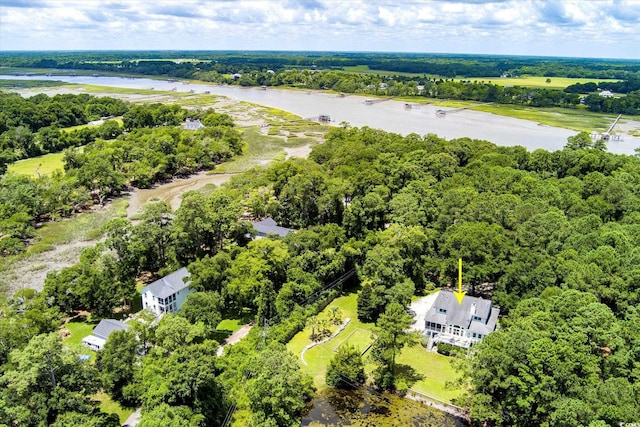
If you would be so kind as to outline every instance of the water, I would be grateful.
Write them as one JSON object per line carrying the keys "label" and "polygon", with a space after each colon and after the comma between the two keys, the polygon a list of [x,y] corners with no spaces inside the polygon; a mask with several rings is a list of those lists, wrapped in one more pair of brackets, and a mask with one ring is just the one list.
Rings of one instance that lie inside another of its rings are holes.
{"label": "water", "polygon": [[301,425],[310,427],[317,426],[358,426],[395,427],[399,426],[432,427],[465,427],[463,422],[449,415],[414,401],[389,394],[379,395],[363,389],[351,391],[332,389],[325,389],[316,396],[308,413],[302,418]]}
{"label": "water", "polygon": [[[233,99],[255,103],[288,111],[305,118],[316,117],[322,114],[330,115],[334,126],[344,122],[357,127],[367,126],[405,135],[412,133],[422,135],[434,133],[447,139],[465,137],[487,140],[502,146],[521,145],[530,150],[541,148],[552,151],[562,149],[570,136],[575,135],[574,131],[562,128],[540,125],[536,122],[469,110],[457,111],[449,114],[444,118],[435,117],[438,108],[430,105],[422,105],[409,109],[405,108],[405,103],[391,100],[368,105],[364,103],[365,97],[352,95],[343,97],[317,91],[302,91],[253,88],[247,88],[200,83],[186,83],[140,78],[77,76],[22,76],[0,75],[0,79],[57,80],[72,83],[98,85],[125,88],[159,90],[203,94],[207,91],[214,95],[222,95]],[[626,136],[623,142],[609,142],[609,151],[624,154],[633,154],[636,147],[640,146],[640,137]]]}

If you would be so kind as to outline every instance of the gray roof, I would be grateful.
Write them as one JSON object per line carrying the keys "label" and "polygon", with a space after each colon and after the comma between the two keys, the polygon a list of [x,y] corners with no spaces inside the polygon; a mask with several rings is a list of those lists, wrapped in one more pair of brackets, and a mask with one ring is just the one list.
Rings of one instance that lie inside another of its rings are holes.
{"label": "gray roof", "polygon": [[253,223],[254,227],[258,233],[259,236],[266,236],[270,234],[276,234],[280,236],[280,237],[284,237],[288,234],[293,232],[294,230],[287,228],[276,225],[278,224],[271,218],[269,217],[261,221]]}
{"label": "gray roof", "polygon": [[178,270],[173,272],[166,276],[148,285],[142,289],[141,294],[149,291],[158,298],[165,298],[189,286],[190,281],[185,282],[184,279],[189,276],[187,268],[183,267]]}
{"label": "gray roof", "polygon": [[[425,321],[449,325],[454,325],[485,335],[495,330],[500,309],[493,307],[491,301],[482,298],[467,296],[463,298],[462,304],[458,304],[457,298],[452,292],[443,290],[439,292],[438,296],[429,311],[425,317]],[[473,320],[473,316],[481,317],[481,320]],[[439,309],[444,309],[447,313],[442,313]]]}
{"label": "gray roof", "polygon": [[106,340],[111,333],[117,330],[127,330],[130,326],[118,320],[112,319],[102,319],[98,324],[92,331],[92,335]]}

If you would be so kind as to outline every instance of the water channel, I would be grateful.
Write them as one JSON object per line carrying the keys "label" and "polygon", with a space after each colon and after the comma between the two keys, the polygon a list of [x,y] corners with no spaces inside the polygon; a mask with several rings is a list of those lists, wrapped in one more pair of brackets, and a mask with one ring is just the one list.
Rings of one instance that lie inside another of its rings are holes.
{"label": "water channel", "polygon": [[[138,89],[148,89],[189,93],[219,95],[242,101],[246,101],[285,110],[305,118],[316,117],[322,114],[330,116],[334,126],[346,121],[353,126],[367,126],[405,135],[411,133],[422,135],[433,133],[448,139],[463,137],[487,140],[502,146],[522,145],[531,151],[540,148],[552,151],[560,149],[566,144],[567,138],[577,132],[563,128],[541,125],[536,122],[470,110],[454,111],[444,117],[436,117],[436,110],[448,108],[413,104],[412,108],[406,108],[404,102],[391,100],[369,104],[365,103],[366,97],[352,95],[340,96],[319,91],[304,91],[252,88],[201,83],[180,82],[142,78],[79,76],[44,76],[40,75],[22,76],[0,75],[0,79],[57,80],[72,83]],[[625,135],[624,141],[610,141],[608,148],[612,153],[633,154],[636,147],[640,146],[640,137]]]}

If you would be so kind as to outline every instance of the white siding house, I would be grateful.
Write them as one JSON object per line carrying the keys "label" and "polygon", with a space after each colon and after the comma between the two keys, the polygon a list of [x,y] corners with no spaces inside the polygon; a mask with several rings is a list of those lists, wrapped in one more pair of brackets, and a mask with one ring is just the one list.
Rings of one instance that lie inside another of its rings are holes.
{"label": "white siding house", "polygon": [[438,342],[446,343],[461,347],[468,348],[473,344],[480,341],[487,335],[495,330],[497,326],[497,320],[500,312],[498,308],[492,306],[491,300],[475,297],[465,296],[461,305],[451,291],[440,291],[435,301],[425,316],[425,335],[431,338],[429,348]]}
{"label": "white siding house", "polygon": [[175,312],[179,310],[189,294],[195,291],[189,287],[189,281],[185,281],[189,274],[186,268],[184,267],[150,284],[142,289],[142,307],[151,311],[158,317],[163,315],[164,313]]}

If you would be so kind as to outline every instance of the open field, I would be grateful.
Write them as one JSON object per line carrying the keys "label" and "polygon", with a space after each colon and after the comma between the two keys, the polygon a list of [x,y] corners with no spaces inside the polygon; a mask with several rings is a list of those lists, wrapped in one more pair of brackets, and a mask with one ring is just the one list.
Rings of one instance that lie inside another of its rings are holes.
{"label": "open field", "polygon": [[8,172],[20,175],[27,175],[33,177],[50,174],[57,170],[63,171],[64,169],[63,158],[64,156],[62,152],[58,152],[22,160],[16,162],[8,165]]}
{"label": "open field", "polygon": [[[499,77],[475,77],[465,78],[465,80],[492,83],[501,86],[514,86],[533,87],[557,89],[563,89],[573,84],[593,82],[596,83],[603,82],[620,81],[616,79],[600,79],[578,78],[553,77],[533,76],[522,76],[520,77],[509,77],[505,78]],[[545,81],[549,79],[549,84]]]}
{"label": "open field", "polygon": [[[449,403],[464,392],[458,388],[448,388],[447,384],[455,381],[459,377],[450,363],[452,359],[436,353],[427,351],[421,345],[410,348],[405,348],[397,357],[400,378],[406,373],[408,377],[414,374],[419,378],[412,386],[413,389]],[[337,298],[324,310],[318,315],[318,319],[328,318],[328,309],[334,305],[340,309],[343,320],[349,317],[351,321],[340,334],[324,344],[316,346],[308,350],[305,354],[306,366],[300,361],[302,371],[307,373],[314,379],[314,383],[319,390],[325,388],[325,378],[327,366],[334,355],[334,349],[346,341],[358,347],[374,340],[371,335],[374,328],[373,324],[360,322],[357,318],[357,294],[354,293]],[[311,343],[310,335],[312,331],[307,327],[292,338],[287,347],[296,357],[300,358],[300,353],[306,345]],[[375,367],[368,357],[368,353],[364,355],[365,370],[369,376]],[[338,327],[333,326],[331,332]]]}

